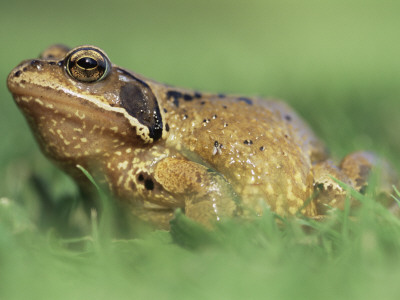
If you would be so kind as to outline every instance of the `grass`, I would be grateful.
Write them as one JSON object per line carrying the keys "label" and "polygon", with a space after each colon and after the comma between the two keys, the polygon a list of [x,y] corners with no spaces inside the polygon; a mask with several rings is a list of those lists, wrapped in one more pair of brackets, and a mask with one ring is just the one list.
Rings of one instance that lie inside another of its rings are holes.
{"label": "grass", "polygon": [[289,299],[295,297],[317,299],[359,298],[367,299],[379,296],[389,299],[398,297],[400,289],[396,283],[400,275],[400,239],[400,221],[369,197],[363,196],[363,205],[350,220],[346,211],[333,211],[326,222],[319,222],[307,219],[282,219],[267,211],[263,216],[252,221],[232,220],[219,224],[214,231],[209,231],[191,221],[178,212],[172,223],[171,232],[157,231],[138,238],[125,240],[110,238],[107,228],[113,224],[111,219],[99,225],[96,215],[92,215],[92,230],[88,236],[72,239],[65,239],[51,231],[46,234],[34,229],[18,207],[2,202],[1,209],[0,244],[2,271],[0,276],[3,299],[18,299],[30,294],[30,299],[118,299],[139,298],[183,299],[188,297],[196,299],[215,299],[270,298]]}
{"label": "grass", "polygon": [[[197,226],[178,212],[170,231],[138,232],[134,238],[122,239],[115,235],[113,218],[102,218],[93,213],[90,218],[82,213],[80,196],[74,183],[42,156],[5,86],[0,84],[0,121],[0,299],[153,299],[225,299],[259,298],[282,299],[395,299],[399,298],[400,260],[400,221],[375,202],[373,194],[355,195],[364,203],[358,211],[334,211],[324,223],[302,218],[276,221],[277,216],[269,212],[253,221],[233,220],[220,224],[211,232]],[[399,110],[400,80],[398,3],[386,1],[235,1],[99,1],[94,4],[82,1],[72,1],[66,6],[44,0],[12,2],[0,9],[0,34],[2,45],[0,60],[0,78],[4,81],[9,71],[23,59],[35,56],[49,44],[62,42],[71,45],[93,43],[105,49],[113,62],[163,82],[209,91],[269,95],[285,99],[305,118],[328,145],[334,157],[342,157],[353,150],[364,149],[375,151],[390,159],[396,169],[400,170]]]}

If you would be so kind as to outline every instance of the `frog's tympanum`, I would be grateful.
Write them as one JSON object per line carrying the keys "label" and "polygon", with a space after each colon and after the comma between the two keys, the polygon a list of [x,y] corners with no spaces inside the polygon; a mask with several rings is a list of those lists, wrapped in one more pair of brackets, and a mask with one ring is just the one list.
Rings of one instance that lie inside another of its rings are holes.
{"label": "frog's tympanum", "polygon": [[[8,87],[26,118],[44,153],[82,186],[90,185],[76,165],[81,165],[93,175],[96,181],[106,187],[128,209],[141,218],[166,228],[176,208],[181,208],[188,217],[207,225],[226,217],[261,214],[266,207],[282,216],[301,214],[312,217],[324,215],[329,207],[343,208],[347,192],[332,178],[336,178],[361,192],[365,190],[371,168],[377,164],[377,158],[369,152],[356,152],[347,156],[336,166],[329,160],[324,146],[305,122],[287,104],[275,100],[206,93],[174,87],[153,81],[111,63],[105,52],[95,46],[81,46],[71,50],[64,46],[57,45],[46,49],[38,59],[24,61],[11,72],[8,78]],[[381,190],[389,193],[396,176],[386,166]]]}

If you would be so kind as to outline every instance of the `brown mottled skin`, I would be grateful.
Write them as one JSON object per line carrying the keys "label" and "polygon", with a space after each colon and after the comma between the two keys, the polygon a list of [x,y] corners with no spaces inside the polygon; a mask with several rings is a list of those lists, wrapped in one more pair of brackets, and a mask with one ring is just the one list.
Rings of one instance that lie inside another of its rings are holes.
{"label": "brown mottled skin", "polygon": [[[44,153],[63,169],[76,179],[81,186],[88,183],[75,165],[79,164],[88,170],[98,182],[108,187],[115,196],[130,207],[133,213],[162,227],[166,227],[176,208],[182,208],[189,217],[206,225],[224,217],[237,215],[260,214],[267,207],[281,215],[293,215],[300,213],[312,217],[325,214],[327,207],[343,207],[345,192],[330,176],[337,178],[360,191],[366,186],[369,172],[378,160],[372,153],[358,152],[346,156],[338,168],[329,160],[322,144],[303,120],[285,103],[273,100],[201,93],[161,84],[111,64],[103,51],[93,46],[83,46],[70,50],[61,44],[45,49],[40,59],[24,61],[11,72],[8,78],[8,87],[28,121]],[[384,191],[390,193],[390,184],[397,181],[388,165],[384,171],[387,181]]]}

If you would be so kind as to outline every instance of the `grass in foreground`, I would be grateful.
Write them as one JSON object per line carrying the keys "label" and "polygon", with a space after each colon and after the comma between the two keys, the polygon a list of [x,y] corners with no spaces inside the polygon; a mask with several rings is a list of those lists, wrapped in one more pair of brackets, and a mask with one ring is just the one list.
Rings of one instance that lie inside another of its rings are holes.
{"label": "grass in foreground", "polygon": [[233,220],[218,224],[214,231],[209,231],[191,221],[178,211],[175,218],[171,223],[171,232],[157,231],[126,240],[113,239],[109,229],[114,224],[111,217],[99,219],[94,212],[91,217],[91,234],[72,239],[63,238],[54,230],[37,230],[24,209],[4,197],[0,204],[0,265],[1,299],[77,299],[250,299],[254,298],[271,299],[376,299],[394,299],[400,297],[400,221],[385,208],[376,203],[371,195],[363,196],[354,192],[355,197],[364,204],[349,218],[349,211],[333,211],[324,223],[303,218],[293,219],[282,219],[269,212],[253,221]]}

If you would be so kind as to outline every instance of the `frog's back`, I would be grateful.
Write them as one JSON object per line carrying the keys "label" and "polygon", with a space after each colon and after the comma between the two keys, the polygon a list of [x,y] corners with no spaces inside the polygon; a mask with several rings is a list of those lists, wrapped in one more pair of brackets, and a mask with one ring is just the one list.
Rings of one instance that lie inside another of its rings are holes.
{"label": "frog's back", "polygon": [[[263,208],[256,203],[265,203],[265,198],[272,209],[281,214],[288,212],[294,215],[303,205],[305,200],[311,195],[313,180],[311,165],[313,160],[321,158],[325,155],[324,149],[307,125],[284,103],[260,99],[208,94],[204,95],[170,91],[166,98],[166,119],[170,132],[168,143],[173,144],[180,152],[191,160],[197,160],[223,175],[232,185],[237,194],[241,196],[244,205],[258,210]],[[310,206],[303,212],[309,215],[314,215],[314,208]]]}

